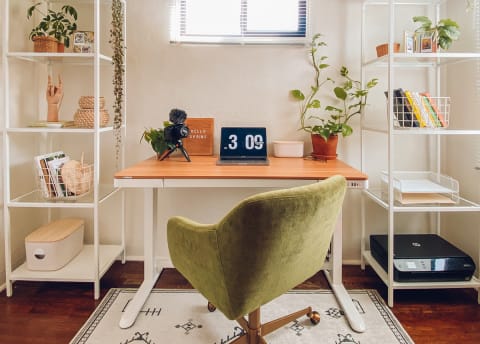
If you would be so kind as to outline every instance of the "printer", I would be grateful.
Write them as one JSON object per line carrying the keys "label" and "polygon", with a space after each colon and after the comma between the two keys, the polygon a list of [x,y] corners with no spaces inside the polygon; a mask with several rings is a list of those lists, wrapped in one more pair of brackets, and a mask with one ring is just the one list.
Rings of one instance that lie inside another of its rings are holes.
{"label": "printer", "polygon": [[[450,281],[469,281],[475,271],[475,264],[471,257],[441,237],[435,234],[399,234],[394,236],[394,253],[393,257],[394,273],[393,279],[398,282],[427,282]],[[388,235],[370,235],[370,248],[372,256],[382,267],[386,271],[388,271]]]}

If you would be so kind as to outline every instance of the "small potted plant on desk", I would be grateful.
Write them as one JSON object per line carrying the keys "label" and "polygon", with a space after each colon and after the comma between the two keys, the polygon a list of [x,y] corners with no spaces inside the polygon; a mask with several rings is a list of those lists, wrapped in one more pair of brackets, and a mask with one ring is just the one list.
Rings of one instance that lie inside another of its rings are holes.
{"label": "small potted plant on desk", "polygon": [[[352,79],[349,75],[348,67],[342,66],[339,73],[341,79],[341,83],[333,88],[334,104],[323,107],[317,95],[323,85],[330,83],[335,84],[335,80],[328,77],[322,79],[322,71],[330,66],[324,63],[328,56],[319,56],[319,48],[327,45],[321,39],[321,34],[315,34],[312,39],[309,52],[312,64],[315,74],[314,79],[314,83],[310,88],[310,92],[306,95],[301,91],[297,89],[289,91],[295,101],[301,102],[300,109],[300,117],[301,129],[311,134],[312,144],[313,148],[312,157],[320,159],[336,159],[337,155],[336,151],[338,140],[338,133],[345,137],[351,135],[353,130],[349,123],[352,118],[362,112],[366,102],[368,93],[377,83],[377,79],[370,79],[363,88],[362,82]],[[307,115],[311,110],[323,111],[327,118],[316,115]],[[317,124],[306,124],[310,120],[315,120]]]}
{"label": "small potted plant on desk", "polygon": [[43,4],[39,2],[28,8],[27,13],[27,19],[30,19],[36,11],[43,16],[39,24],[31,30],[29,37],[34,43],[34,52],[63,52],[65,47],[69,48],[70,42],[70,36],[77,28],[76,22],[78,15],[76,10],[73,6],[67,5],[62,6],[61,11],[55,11],[49,8],[46,13],[42,12],[39,7]]}
{"label": "small potted plant on desk", "polygon": [[[169,148],[168,144],[165,138],[164,128],[149,128],[151,129],[146,129],[143,133],[140,141],[144,140],[149,143],[156,154],[158,160],[162,154]],[[164,121],[164,127],[170,125],[170,121]]]}

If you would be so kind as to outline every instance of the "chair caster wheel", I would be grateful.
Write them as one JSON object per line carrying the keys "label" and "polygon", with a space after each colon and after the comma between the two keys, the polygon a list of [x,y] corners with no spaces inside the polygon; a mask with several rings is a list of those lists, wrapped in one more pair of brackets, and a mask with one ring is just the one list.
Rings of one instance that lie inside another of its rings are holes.
{"label": "chair caster wheel", "polygon": [[209,301],[207,307],[209,311],[210,312],[214,312],[216,309],[216,307],[210,302]]}
{"label": "chair caster wheel", "polygon": [[307,314],[307,316],[310,320],[313,325],[317,325],[320,321],[320,314],[316,311],[312,311]]}

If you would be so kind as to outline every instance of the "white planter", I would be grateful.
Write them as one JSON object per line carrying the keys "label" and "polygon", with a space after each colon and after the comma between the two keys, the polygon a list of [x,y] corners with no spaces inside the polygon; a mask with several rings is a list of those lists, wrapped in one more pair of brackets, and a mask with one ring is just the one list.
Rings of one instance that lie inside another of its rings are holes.
{"label": "white planter", "polygon": [[274,141],[273,144],[274,157],[303,157],[304,147],[304,141]]}

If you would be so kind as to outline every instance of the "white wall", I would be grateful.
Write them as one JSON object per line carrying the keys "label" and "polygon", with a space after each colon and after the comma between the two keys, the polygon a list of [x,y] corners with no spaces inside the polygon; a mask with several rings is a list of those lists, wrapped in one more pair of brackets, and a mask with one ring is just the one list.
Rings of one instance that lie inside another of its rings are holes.
{"label": "white wall", "polygon": [[[169,0],[127,1],[127,63],[128,103],[126,151],[126,164],[129,165],[153,155],[151,148],[139,140],[144,129],[150,127],[160,127],[173,107],[185,109],[190,117],[211,116],[215,118],[217,136],[222,125],[263,125],[267,127],[270,141],[281,139],[300,139],[306,142],[305,154],[310,152],[309,136],[298,130],[298,107],[288,96],[288,91],[293,88],[308,89],[313,77],[305,46],[255,46],[173,45],[169,43],[168,27],[169,19]],[[331,74],[345,63],[353,76],[360,77],[360,38],[361,0],[312,0],[312,32],[321,32],[329,45],[325,52],[329,59]],[[215,222],[240,199],[262,189],[234,190],[227,189],[209,190],[162,190],[159,205],[159,250],[161,256],[168,257],[163,229],[169,216],[181,214],[202,222]],[[344,261],[358,261],[360,257],[360,192],[351,190],[347,195],[343,214],[344,236]],[[143,196],[141,190],[128,190],[127,195],[127,255],[131,258],[141,258],[143,253]],[[462,185],[463,190],[478,200],[477,174],[466,159],[456,159],[458,147],[451,145],[448,151],[447,168],[456,176],[468,170],[466,177],[469,182]],[[340,140],[339,157],[354,167],[360,168],[360,139],[357,118],[354,122],[354,135]],[[475,227],[478,219],[460,215],[462,227],[467,227],[466,235],[451,233],[454,241],[477,257],[478,232]],[[74,111],[79,94],[87,94],[89,82],[70,84],[64,100],[63,116]],[[385,231],[386,213],[377,207],[367,203],[367,217],[372,224],[367,230],[372,233]],[[386,31],[375,29],[371,36],[373,46],[386,40]],[[386,86],[381,84],[372,99],[380,100],[378,110],[384,116],[383,91]],[[475,76],[465,67],[463,82],[475,82]],[[112,228],[101,237],[115,241],[116,229]],[[479,107],[464,101],[460,112]],[[374,144],[373,162],[380,164],[377,158],[380,147]],[[453,96],[463,88],[461,83],[448,91]],[[24,10],[18,9],[14,20],[24,19]],[[424,226],[424,220],[419,220],[410,227],[416,229]],[[80,28],[87,29],[90,21],[84,17]],[[384,16],[379,15],[371,20],[379,23]],[[378,175],[371,175],[372,181],[378,180]],[[374,56],[374,49],[365,53]],[[473,149],[466,156],[476,154]],[[218,136],[215,142],[216,151],[218,144]]]}
{"label": "white wall", "polygon": [[[215,118],[216,134],[223,125],[260,125],[268,127],[269,140],[288,139],[302,139],[307,143],[306,154],[311,150],[309,137],[297,129],[299,125],[297,104],[291,101],[288,96],[289,90],[295,88],[308,89],[313,79],[313,71],[308,62],[307,48],[300,46],[199,46],[169,44],[168,34],[169,12],[168,1],[128,1],[127,13],[128,79],[128,118],[127,165],[152,155],[151,147],[138,141],[145,127],[159,127],[168,117],[169,109],[177,107],[185,110],[190,117],[211,116]],[[351,68],[352,75],[359,77],[360,57],[360,1],[312,1],[312,32],[322,32],[329,46],[325,52],[332,66],[331,74],[345,63]],[[191,217],[199,221],[216,222],[233,204],[246,195],[260,190],[170,190],[161,192],[159,226],[164,227],[169,216],[179,214]],[[351,191],[346,199],[344,216],[345,238],[345,259],[358,259],[360,227],[359,220],[358,191]],[[142,234],[140,228],[142,221],[142,193],[134,191],[128,194],[128,256],[138,256],[142,254]],[[356,167],[360,167],[359,133],[357,129],[354,135],[340,142],[339,157]],[[161,236],[161,255],[166,255],[165,238]],[[214,148],[219,144],[217,136]]]}

